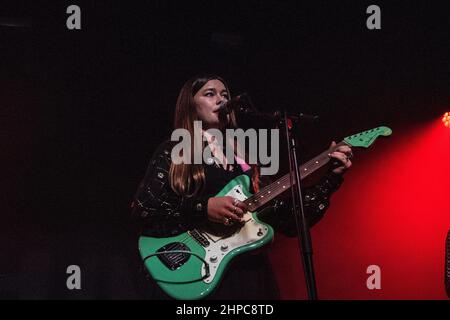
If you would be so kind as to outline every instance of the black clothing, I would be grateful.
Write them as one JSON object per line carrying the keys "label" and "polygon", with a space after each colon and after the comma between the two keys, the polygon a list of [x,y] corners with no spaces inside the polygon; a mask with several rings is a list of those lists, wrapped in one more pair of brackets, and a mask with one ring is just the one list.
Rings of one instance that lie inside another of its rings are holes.
{"label": "black clothing", "polygon": [[[141,221],[141,235],[156,237],[166,237],[173,236],[194,228],[203,222],[207,222],[207,203],[209,198],[214,196],[232,179],[242,174],[251,176],[252,170],[242,171],[240,165],[235,165],[233,171],[227,171],[213,162],[209,164],[204,164],[206,181],[202,193],[196,197],[186,198],[179,196],[171,189],[169,179],[169,172],[171,161],[172,142],[166,141],[159,146],[151,159],[145,175],[139,186],[132,204],[132,209],[134,217]],[[266,253],[262,251],[257,254],[251,254],[243,255],[235,259],[225,274],[222,283],[213,295],[213,298],[228,299],[272,299],[277,297],[276,283],[270,268],[270,264]],[[305,213],[311,226],[321,219],[329,205],[329,197],[338,188],[342,181],[342,176],[330,173],[321,180],[318,184],[303,191]],[[274,201],[260,213],[259,218],[271,225],[276,231],[280,231],[290,236],[296,236],[295,224],[290,210],[286,210],[286,201]]]}

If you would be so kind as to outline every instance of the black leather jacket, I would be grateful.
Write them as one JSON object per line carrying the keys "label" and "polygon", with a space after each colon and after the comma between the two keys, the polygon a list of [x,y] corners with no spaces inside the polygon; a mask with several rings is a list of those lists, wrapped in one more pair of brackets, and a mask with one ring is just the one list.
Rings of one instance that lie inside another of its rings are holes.
{"label": "black leather jacket", "polygon": [[[207,183],[210,182],[210,187],[206,187],[204,192],[195,198],[188,198],[179,196],[171,189],[169,179],[169,172],[171,161],[171,152],[172,144],[169,140],[159,146],[152,157],[145,175],[139,186],[131,205],[133,216],[141,222],[141,235],[166,237],[179,234],[195,227],[207,220],[207,203],[209,198],[215,196],[226,183],[230,179],[244,172],[229,173],[219,167],[205,165],[205,172]],[[318,184],[303,190],[303,201],[305,212],[311,226],[317,223],[323,216],[329,205],[329,199],[331,195],[342,183],[343,177],[329,172]],[[277,230],[291,236],[295,236],[295,227],[288,200],[274,200],[260,212],[259,218],[268,223]]]}

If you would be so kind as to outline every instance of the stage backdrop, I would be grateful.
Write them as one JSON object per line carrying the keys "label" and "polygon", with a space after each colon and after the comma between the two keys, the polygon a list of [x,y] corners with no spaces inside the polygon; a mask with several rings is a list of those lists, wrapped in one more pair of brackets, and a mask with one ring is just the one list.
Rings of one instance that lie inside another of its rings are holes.
{"label": "stage backdrop", "polygon": [[[312,229],[315,268],[319,299],[446,299],[444,276],[445,239],[450,226],[449,192],[450,188],[450,130],[437,121],[432,123],[406,126],[395,131],[390,138],[377,141],[370,150],[355,151],[354,167],[345,175],[345,182],[339,191],[333,195],[330,208],[323,220]],[[301,260],[296,239],[277,234],[271,253],[283,299],[306,299],[307,295]],[[367,268],[373,264],[380,268],[381,289],[368,289],[366,282],[373,272],[367,273]]]}

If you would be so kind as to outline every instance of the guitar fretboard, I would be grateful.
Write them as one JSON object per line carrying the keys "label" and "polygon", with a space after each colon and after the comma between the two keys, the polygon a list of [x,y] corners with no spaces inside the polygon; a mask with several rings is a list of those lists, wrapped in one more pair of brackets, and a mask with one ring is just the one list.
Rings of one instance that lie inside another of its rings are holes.
{"label": "guitar fretboard", "polygon": [[[248,205],[248,210],[253,212],[255,211],[273,199],[287,190],[291,187],[290,174],[286,174],[269,185],[263,188],[257,193],[253,195],[244,201],[245,204]],[[299,167],[300,175],[301,180],[305,178],[329,162],[331,157],[328,155],[334,151],[334,149],[328,149]],[[342,141],[336,145],[335,148],[342,145],[348,145],[343,141]]]}

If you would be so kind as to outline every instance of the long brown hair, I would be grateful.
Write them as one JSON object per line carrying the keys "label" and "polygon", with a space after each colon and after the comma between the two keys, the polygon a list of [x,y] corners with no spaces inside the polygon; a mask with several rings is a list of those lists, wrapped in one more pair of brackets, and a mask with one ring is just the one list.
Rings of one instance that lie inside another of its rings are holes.
{"label": "long brown hair", "polygon": [[[185,129],[189,132],[191,137],[194,137],[194,121],[200,120],[198,116],[194,100],[195,95],[209,80],[218,80],[223,83],[228,93],[229,98],[231,98],[229,87],[222,77],[214,75],[207,75],[194,77],[188,80],[181,89],[177,99],[174,120],[174,129]],[[171,187],[177,194],[186,197],[190,197],[198,195],[204,186],[205,182],[205,176],[204,167],[200,164],[195,164],[191,160],[190,164],[180,163],[182,164],[171,164],[169,172],[169,176]],[[250,165],[253,169],[252,184],[256,193],[259,189],[259,168],[255,165]],[[231,111],[226,128],[236,128],[237,126],[235,114]],[[193,155],[197,144],[192,139],[191,144],[191,158]]]}

